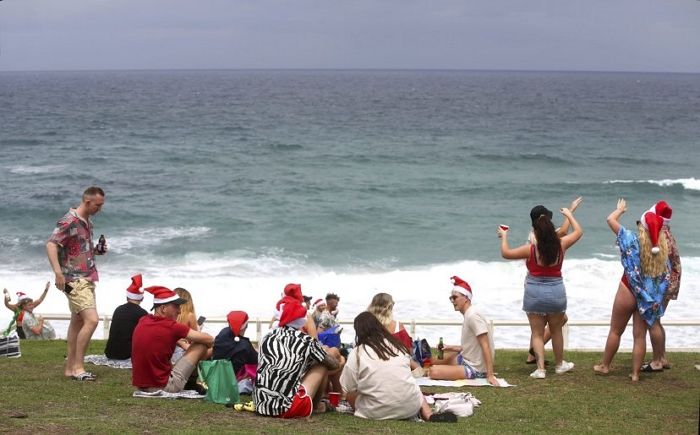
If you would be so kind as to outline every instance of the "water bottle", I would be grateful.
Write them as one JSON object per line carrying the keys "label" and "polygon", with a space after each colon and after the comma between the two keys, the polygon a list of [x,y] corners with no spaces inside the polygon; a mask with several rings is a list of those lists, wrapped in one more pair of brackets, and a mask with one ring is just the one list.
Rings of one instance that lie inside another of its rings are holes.
{"label": "water bottle", "polygon": [[104,236],[105,235],[100,235],[97,246],[96,247],[96,252],[99,254],[104,254],[106,251],[106,240]]}
{"label": "water bottle", "polygon": [[440,337],[438,346],[437,347],[438,352],[437,353],[437,358],[440,360],[444,359],[444,348],[443,337]]}

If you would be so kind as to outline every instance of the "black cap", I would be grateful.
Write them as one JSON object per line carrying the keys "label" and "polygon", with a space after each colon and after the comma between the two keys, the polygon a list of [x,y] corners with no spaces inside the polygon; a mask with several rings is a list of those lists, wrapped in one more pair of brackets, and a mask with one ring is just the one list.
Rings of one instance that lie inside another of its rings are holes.
{"label": "black cap", "polygon": [[543,215],[547,216],[550,220],[552,219],[553,215],[552,211],[548,210],[547,208],[542,205],[538,205],[534,207],[533,207],[530,213],[531,220],[533,225],[538,218]]}

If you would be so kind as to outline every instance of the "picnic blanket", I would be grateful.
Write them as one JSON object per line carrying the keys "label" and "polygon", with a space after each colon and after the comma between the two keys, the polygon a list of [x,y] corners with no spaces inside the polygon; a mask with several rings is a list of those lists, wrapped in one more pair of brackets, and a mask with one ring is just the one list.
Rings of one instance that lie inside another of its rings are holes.
{"label": "picnic blanket", "polygon": [[95,365],[106,366],[119,369],[131,369],[132,367],[131,359],[122,360],[110,359],[103,355],[85,355],[84,361]]}
{"label": "picnic blanket", "polygon": [[[469,386],[474,387],[491,386],[485,378],[473,379],[451,380],[434,380],[427,377],[416,378],[418,386],[429,386],[452,387],[460,387]],[[508,387],[515,386],[510,384],[503,378],[496,378],[500,387]]]}
{"label": "picnic blanket", "polygon": [[139,390],[135,390],[132,395],[132,397],[139,398],[150,398],[183,399],[203,399],[206,395],[201,395],[196,392],[198,391],[190,390],[184,390],[180,392],[176,393],[172,393],[166,392],[162,390],[158,390],[153,392],[147,392]]}

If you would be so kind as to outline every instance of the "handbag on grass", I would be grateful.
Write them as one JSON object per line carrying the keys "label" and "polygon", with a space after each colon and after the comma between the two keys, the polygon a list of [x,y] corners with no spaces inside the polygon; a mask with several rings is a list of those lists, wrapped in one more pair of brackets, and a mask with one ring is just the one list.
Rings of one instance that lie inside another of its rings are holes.
{"label": "handbag on grass", "polygon": [[208,388],[205,401],[220,404],[238,403],[240,400],[237,380],[234,374],[231,362],[227,359],[221,359],[217,360],[210,360],[200,361],[197,372]]}
{"label": "handbag on grass", "polygon": [[417,339],[413,341],[413,359],[422,366],[424,366],[424,362],[431,359],[432,355],[431,349],[426,339]]}
{"label": "handbag on grass", "polygon": [[11,358],[17,358],[21,357],[20,344],[19,338],[14,332],[6,336],[0,336],[0,358],[4,357]]}

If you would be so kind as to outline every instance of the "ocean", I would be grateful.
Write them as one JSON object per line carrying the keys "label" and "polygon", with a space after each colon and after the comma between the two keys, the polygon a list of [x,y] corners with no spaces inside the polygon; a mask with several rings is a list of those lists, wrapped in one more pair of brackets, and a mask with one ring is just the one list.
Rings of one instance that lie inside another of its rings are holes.
{"label": "ocean", "polygon": [[[52,274],[43,247],[56,222],[90,184],[106,190],[106,204],[95,220],[95,237],[105,234],[111,252],[99,259],[98,312],[109,314],[122,302],[132,274],[142,273],[145,285],[181,286],[191,291],[198,314],[213,318],[241,308],[254,317],[269,318],[285,283],[296,282],[315,299],[333,291],[340,296],[340,318],[351,321],[378,291],[393,294],[397,319],[460,320],[448,300],[451,275],[458,275],[472,284],[475,304],[492,320],[526,320],[521,308],[525,264],[500,259],[496,225],[509,224],[512,245],[527,240],[530,207],[540,204],[556,211],[581,194],[584,200],[576,215],[586,234],[567,252],[564,271],[571,320],[608,320],[621,269],[613,235],[604,221],[620,197],[626,198],[630,209],[621,221],[629,227],[655,202],[664,198],[674,209],[672,226],[682,256],[683,276],[679,299],[670,305],[665,320],[697,320],[700,309],[700,243],[695,222],[700,213],[700,74],[509,72],[487,71],[212,71],[0,72],[0,286],[37,297]],[[607,328],[572,328],[569,346],[603,349]],[[698,327],[668,327],[668,347],[700,347]],[[496,347],[526,347],[529,331],[525,328],[497,328]],[[64,296],[53,287],[38,313],[69,313]],[[458,342],[459,327],[418,329],[419,336]],[[0,324],[8,323],[11,312],[2,310]],[[627,333],[622,347],[631,347],[631,331]],[[62,336],[66,325],[56,325]]]}

